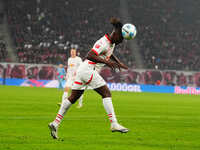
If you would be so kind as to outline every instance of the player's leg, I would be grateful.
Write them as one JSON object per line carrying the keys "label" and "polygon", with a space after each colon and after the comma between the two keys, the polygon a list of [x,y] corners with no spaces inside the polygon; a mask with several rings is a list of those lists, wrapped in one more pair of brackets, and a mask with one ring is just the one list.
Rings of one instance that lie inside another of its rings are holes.
{"label": "player's leg", "polygon": [[64,91],[62,97],[62,101],[58,103],[58,106],[60,106],[63,100],[66,99],[67,99],[68,96],[71,90],[71,85],[72,87],[73,79],[72,81],[69,77],[68,80],[66,80]]}
{"label": "player's leg", "polygon": [[77,108],[81,108],[83,105],[83,100],[84,94],[82,94],[79,99],[78,102]]}
{"label": "player's leg", "polygon": [[62,89],[62,86],[61,81],[62,80],[58,79],[58,84],[59,82],[58,89]]}
{"label": "player's leg", "polygon": [[55,139],[59,138],[58,137],[57,132],[59,126],[61,122],[64,117],[64,116],[67,111],[71,106],[71,105],[77,101],[84,92],[84,90],[72,90],[71,95],[70,94],[69,98],[63,100],[57,115],[54,121],[49,124],[49,127],[51,132],[51,136]]}
{"label": "player's leg", "polygon": [[102,86],[98,88],[94,89],[94,90],[102,96],[103,101],[103,105],[106,111],[108,116],[111,123],[111,128],[112,132],[118,131],[119,132],[125,133],[129,131],[128,129],[120,125],[117,120],[114,109],[112,102],[111,93],[108,87],[106,86],[108,85],[103,85],[105,86]]}
{"label": "player's leg", "polygon": [[64,90],[62,97],[62,101],[56,104],[59,106],[61,106],[61,105],[65,98],[66,100],[69,94],[71,89],[69,88],[71,87],[65,87]]}
{"label": "player's leg", "polygon": [[71,89],[73,82],[75,81],[70,78],[68,78],[66,82],[64,92],[62,97],[62,101],[67,98]]}
{"label": "player's leg", "polygon": [[[77,108],[81,108],[83,105],[83,99],[84,95],[83,93],[79,99],[78,103]],[[84,90],[87,90],[88,86],[86,86]]]}
{"label": "player's leg", "polygon": [[[86,82],[81,77],[87,73],[82,72],[87,69],[83,69],[79,67],[79,68],[76,75],[75,80],[72,85],[71,87],[72,91],[69,97],[68,98],[64,98],[64,100],[63,100],[57,115],[54,121],[49,124],[50,131],[53,138],[58,138],[57,134],[58,128],[61,122],[64,117],[64,116],[67,111],[71,106],[71,105],[77,101],[84,92],[85,86],[86,85],[82,83]],[[70,81],[72,81],[71,79]],[[66,84],[67,86],[67,83]]]}
{"label": "player's leg", "polygon": [[112,102],[111,93],[105,81],[99,74],[96,70],[94,70],[92,75],[89,81],[90,81],[88,85],[89,86],[102,96],[103,101],[103,105],[109,117],[111,124],[111,129],[114,133],[114,131],[123,132],[123,133],[128,132],[128,129],[124,127],[119,124],[118,125],[117,119],[115,114],[114,109]]}
{"label": "player's leg", "polygon": [[64,89],[64,91],[62,97],[62,101],[67,98],[70,91],[70,87],[66,86]]}
{"label": "player's leg", "polygon": [[65,114],[68,109],[70,108],[71,104],[75,103],[80,97],[84,92],[84,90],[72,90],[71,94],[68,98],[63,100],[60,108],[58,112],[58,114],[55,120],[54,119],[54,124],[56,127],[59,126],[59,125]]}
{"label": "player's leg", "polygon": [[115,114],[112,102],[110,90],[108,89],[107,85],[104,85],[104,86],[94,89],[94,90],[102,96],[103,101],[103,105],[108,115],[109,119],[111,123],[117,123],[117,119]]}

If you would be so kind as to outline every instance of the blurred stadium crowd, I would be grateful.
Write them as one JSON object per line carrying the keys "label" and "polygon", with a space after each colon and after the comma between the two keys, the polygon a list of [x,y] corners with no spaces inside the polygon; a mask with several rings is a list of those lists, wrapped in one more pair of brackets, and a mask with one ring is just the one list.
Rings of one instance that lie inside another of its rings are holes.
{"label": "blurred stadium crowd", "polygon": [[6,61],[4,62],[8,61],[7,56],[8,54],[6,48],[6,44],[4,40],[0,40],[0,60],[2,61]]}
{"label": "blurred stadium crowd", "polygon": [[[177,0],[169,0],[149,1],[141,0],[141,1],[134,0],[129,3],[132,11],[133,12],[132,16],[136,22],[139,32],[138,37],[138,44],[140,45],[142,54],[147,68],[153,68],[156,64],[161,69],[186,70],[199,70],[200,66],[200,41],[199,43],[200,35],[200,16],[198,12],[200,8],[200,1],[195,1],[193,0],[189,1],[185,0],[181,1]],[[137,3],[132,2],[137,1]]]}
{"label": "blurred stadium crowd", "polygon": [[[57,64],[59,62],[66,61],[69,54],[69,49],[73,47],[78,49],[80,56],[84,57],[95,41],[105,33],[111,31],[111,26],[108,21],[111,16],[120,16],[120,0],[99,0],[101,1],[87,0],[82,1],[62,0],[57,1],[49,0],[18,0],[17,2],[14,0],[5,1],[7,19],[16,48],[16,53],[18,58],[18,62],[27,63]],[[161,0],[157,1],[151,0],[126,0],[130,16],[138,31],[138,34],[136,38],[144,64],[144,68],[150,69],[154,69],[156,65],[157,69],[188,70],[198,70],[200,67],[200,16],[198,12],[200,8],[200,2],[193,0],[187,6],[187,0],[180,1],[178,0]],[[132,68],[138,68],[135,65],[134,53],[126,42],[116,48],[120,50],[115,50],[116,55]],[[2,61],[7,52],[5,51],[5,47],[1,45],[0,54],[0,60]]]}
{"label": "blurred stadium crowd", "polygon": [[[97,1],[87,0],[89,1],[80,1],[79,3],[72,1],[60,0],[56,2],[48,0],[34,0],[28,1],[24,0],[20,0],[16,3],[14,0],[6,1],[8,20],[16,46],[16,51],[18,58],[19,62],[28,63],[46,63],[55,64],[62,60],[62,61],[66,62],[66,57],[70,48],[73,47],[78,49],[81,56],[85,56],[85,55],[91,47],[94,42],[107,31],[111,28],[108,21],[110,17],[116,14],[114,11],[108,11],[113,14],[109,14],[105,15],[105,10],[113,8],[110,2],[103,0],[97,5]],[[125,46],[121,46],[124,48],[123,53],[129,53]],[[97,16],[103,16],[99,18],[100,19],[96,19]],[[129,62],[130,66],[133,61],[131,60],[132,61]],[[113,7],[117,9],[117,6]]]}

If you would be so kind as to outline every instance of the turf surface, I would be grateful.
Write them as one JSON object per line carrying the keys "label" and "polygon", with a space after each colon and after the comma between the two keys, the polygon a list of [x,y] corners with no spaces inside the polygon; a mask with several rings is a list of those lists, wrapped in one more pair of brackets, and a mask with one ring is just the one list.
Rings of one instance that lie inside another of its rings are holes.
{"label": "turf surface", "polygon": [[62,95],[62,91],[57,89],[39,88],[4,86],[0,86],[0,150],[200,150],[200,96],[164,94],[116,92],[112,92],[113,98],[113,102],[118,119],[121,124],[129,128],[131,131],[125,134],[109,132],[110,125],[102,104],[101,97],[93,91],[86,91],[84,99],[84,107],[78,110],[74,105],[65,116],[65,118],[59,130],[59,140],[53,140],[50,136],[47,124],[54,119],[58,110],[57,104],[60,100]]}

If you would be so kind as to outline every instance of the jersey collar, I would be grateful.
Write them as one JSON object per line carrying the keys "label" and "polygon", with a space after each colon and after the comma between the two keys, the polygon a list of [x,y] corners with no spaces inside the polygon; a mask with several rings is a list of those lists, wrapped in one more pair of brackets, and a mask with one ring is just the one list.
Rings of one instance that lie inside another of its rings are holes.
{"label": "jersey collar", "polygon": [[111,43],[111,38],[109,34],[107,34],[109,33],[105,34],[106,39]]}

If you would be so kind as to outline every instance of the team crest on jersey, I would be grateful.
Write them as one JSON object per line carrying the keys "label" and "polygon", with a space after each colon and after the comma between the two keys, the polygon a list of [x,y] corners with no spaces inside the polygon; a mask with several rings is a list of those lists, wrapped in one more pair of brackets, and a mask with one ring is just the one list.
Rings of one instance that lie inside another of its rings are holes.
{"label": "team crest on jersey", "polygon": [[73,64],[68,65],[71,67],[76,66]]}
{"label": "team crest on jersey", "polygon": [[101,47],[99,46],[101,45],[97,44],[96,43],[95,48],[99,49]]}

